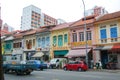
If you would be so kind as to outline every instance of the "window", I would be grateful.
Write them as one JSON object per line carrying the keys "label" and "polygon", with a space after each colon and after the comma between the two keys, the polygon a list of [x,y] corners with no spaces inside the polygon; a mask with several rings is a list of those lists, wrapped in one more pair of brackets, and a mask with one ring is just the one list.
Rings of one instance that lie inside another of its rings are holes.
{"label": "window", "polygon": [[64,36],[64,43],[67,43],[68,41],[68,37],[66,33]]}
{"label": "window", "polygon": [[101,29],[100,32],[101,39],[106,39],[107,38],[106,29]]}
{"label": "window", "polygon": [[87,40],[92,40],[91,31],[88,31],[87,34]]}
{"label": "window", "polygon": [[26,46],[28,49],[28,40],[26,40]]}
{"label": "window", "polygon": [[109,62],[113,62],[117,63],[118,61],[117,54],[110,54],[109,57]]}
{"label": "window", "polygon": [[38,47],[41,47],[41,38],[38,38]]}
{"label": "window", "polygon": [[35,39],[33,39],[33,46],[35,46]]}
{"label": "window", "polygon": [[117,25],[115,23],[114,25],[110,25],[111,29],[110,27],[110,32],[111,38],[117,38]]}
{"label": "window", "polygon": [[73,33],[72,35],[73,37],[73,42],[77,42],[77,33]]}
{"label": "window", "polygon": [[11,48],[11,44],[10,43],[6,43],[6,49],[10,50]]}
{"label": "window", "polygon": [[79,41],[84,41],[84,32],[79,32]]}
{"label": "window", "polygon": [[46,37],[46,46],[49,46],[50,37]]}
{"label": "window", "polygon": [[63,46],[63,37],[64,36],[60,35],[58,37],[58,46]]}
{"label": "window", "polygon": [[44,49],[45,45],[45,37],[43,37],[42,40],[42,46]]}
{"label": "window", "polygon": [[22,42],[18,42],[20,43],[20,47],[22,47]]}
{"label": "window", "polygon": [[32,40],[29,40],[28,47],[28,49],[31,49],[32,47]]}
{"label": "window", "polygon": [[56,36],[53,36],[53,44],[56,44],[57,40]]}

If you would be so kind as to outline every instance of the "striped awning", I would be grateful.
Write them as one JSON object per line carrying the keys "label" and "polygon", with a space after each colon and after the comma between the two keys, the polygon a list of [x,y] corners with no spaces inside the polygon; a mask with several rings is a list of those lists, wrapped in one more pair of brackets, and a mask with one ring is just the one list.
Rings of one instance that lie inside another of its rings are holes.
{"label": "striped awning", "polygon": [[31,57],[41,57],[45,54],[43,52],[37,52]]}
{"label": "striped awning", "polygon": [[120,49],[120,44],[115,44],[117,45],[113,45],[112,50],[116,49]]}
{"label": "striped awning", "polygon": [[101,49],[105,46],[99,46],[94,49],[95,50],[103,50]]}
{"label": "striped awning", "polygon": [[101,49],[104,50],[111,50],[113,46],[114,45],[108,45],[106,46],[105,46]]}
{"label": "striped awning", "polygon": [[[79,49],[75,50],[71,50],[64,56],[67,57],[79,57],[86,56],[86,50],[84,49]],[[92,49],[87,49],[87,53],[88,52]]]}

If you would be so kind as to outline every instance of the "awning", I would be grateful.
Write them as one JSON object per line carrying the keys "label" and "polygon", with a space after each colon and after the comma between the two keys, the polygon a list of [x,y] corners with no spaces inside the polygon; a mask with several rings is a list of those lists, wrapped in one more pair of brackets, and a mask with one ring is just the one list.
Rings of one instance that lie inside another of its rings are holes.
{"label": "awning", "polygon": [[111,50],[113,46],[114,45],[107,45],[109,46],[105,46],[101,49],[104,50]]}
{"label": "awning", "polygon": [[31,57],[41,57],[45,54],[43,52],[37,52]]}
{"label": "awning", "polygon": [[120,44],[115,44],[117,45],[113,45],[112,50],[115,49],[120,49]]}
{"label": "awning", "polygon": [[60,51],[59,49],[58,51],[54,51],[54,55],[63,55],[63,56],[67,54],[68,52],[68,50],[62,50]]}
{"label": "awning", "polygon": [[99,46],[94,49],[95,50],[102,50],[103,46]]}
{"label": "awning", "polygon": [[[82,56],[80,57],[85,56],[86,56],[86,50],[84,49],[80,49],[78,50],[71,50],[64,56],[67,57],[75,57]],[[87,52],[91,51],[89,50],[91,49],[87,49]]]}

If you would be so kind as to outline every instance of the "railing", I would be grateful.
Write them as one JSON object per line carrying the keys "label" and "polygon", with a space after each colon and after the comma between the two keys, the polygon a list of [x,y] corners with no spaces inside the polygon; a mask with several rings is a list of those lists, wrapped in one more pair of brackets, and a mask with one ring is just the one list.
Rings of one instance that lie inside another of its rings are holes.
{"label": "railing", "polygon": [[[83,46],[87,43],[85,41],[80,41],[82,42],[74,42],[70,43],[71,47],[74,47]],[[90,40],[87,41],[88,46],[89,45],[92,45],[92,41]]]}

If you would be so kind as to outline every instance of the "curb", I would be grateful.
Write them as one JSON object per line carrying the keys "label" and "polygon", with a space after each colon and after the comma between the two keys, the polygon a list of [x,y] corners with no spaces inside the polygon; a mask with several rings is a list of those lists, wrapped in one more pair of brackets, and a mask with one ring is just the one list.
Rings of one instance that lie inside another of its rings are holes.
{"label": "curb", "polygon": [[99,69],[93,70],[95,69],[90,69],[87,71],[99,72],[103,72],[116,73],[120,73],[120,70],[111,70],[103,69]]}

